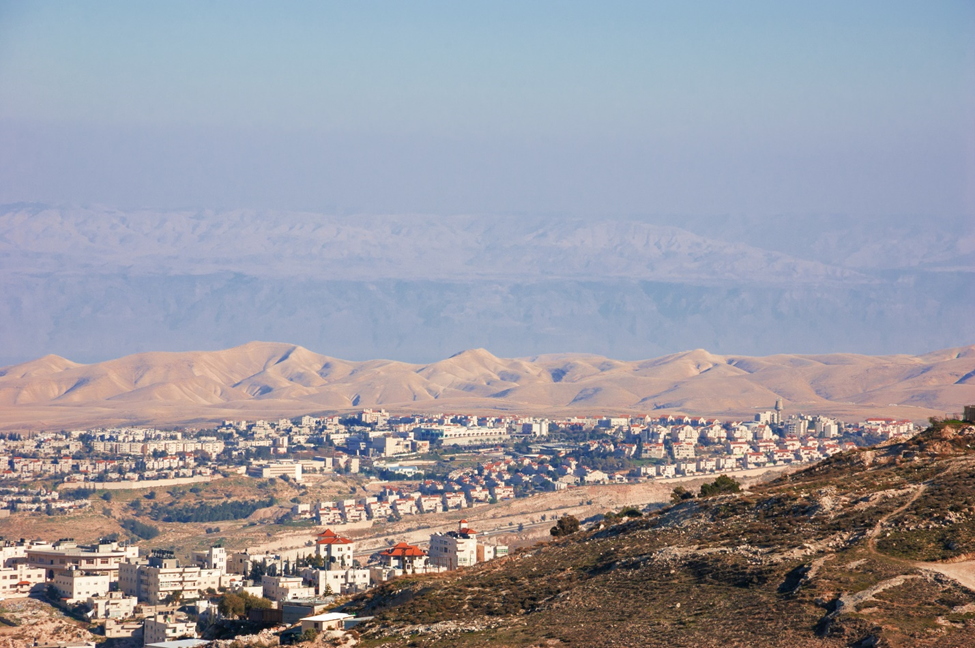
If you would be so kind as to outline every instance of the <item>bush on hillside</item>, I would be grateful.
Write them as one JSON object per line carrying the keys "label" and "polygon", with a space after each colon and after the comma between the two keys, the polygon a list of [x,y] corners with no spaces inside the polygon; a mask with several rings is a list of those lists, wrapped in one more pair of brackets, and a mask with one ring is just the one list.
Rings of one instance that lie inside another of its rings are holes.
{"label": "bush on hillside", "polygon": [[552,536],[557,537],[570,535],[578,531],[580,527],[580,524],[578,519],[571,515],[566,515],[559,519],[556,525],[551,528],[550,532]]}

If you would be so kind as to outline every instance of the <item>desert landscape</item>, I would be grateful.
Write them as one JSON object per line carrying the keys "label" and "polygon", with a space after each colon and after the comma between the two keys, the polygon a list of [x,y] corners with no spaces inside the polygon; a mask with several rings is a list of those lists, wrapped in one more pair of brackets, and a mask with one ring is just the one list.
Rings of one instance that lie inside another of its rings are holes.
{"label": "desert landscape", "polygon": [[430,365],[381,360],[355,362],[328,357],[292,344],[256,342],[221,351],[142,353],[86,366],[54,355],[0,369],[0,429],[59,429],[72,426],[123,424],[185,425],[204,424],[231,418],[267,418],[378,407],[394,411],[431,412],[455,411],[558,415],[669,412],[750,419],[758,408],[768,408],[781,397],[789,410],[845,417],[887,416],[916,421],[957,411],[966,403],[975,402],[975,346],[946,349],[922,355],[867,356],[854,354],[746,356],[715,355],[701,349],[640,361],[622,361],[594,355],[564,354],[504,359],[482,349],[468,350]]}

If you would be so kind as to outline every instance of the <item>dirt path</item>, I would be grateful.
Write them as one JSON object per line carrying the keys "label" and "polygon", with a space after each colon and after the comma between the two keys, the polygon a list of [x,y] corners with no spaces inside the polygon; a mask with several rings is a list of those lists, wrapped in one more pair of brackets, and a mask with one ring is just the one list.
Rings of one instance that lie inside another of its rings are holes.
{"label": "dirt path", "polygon": [[885,559],[907,563],[916,568],[935,572],[945,575],[964,587],[975,592],[975,560],[971,560],[956,562],[936,562],[910,561],[879,553],[876,547],[877,538],[888,520],[903,512],[908,508],[926,491],[928,483],[924,481],[906,503],[881,518],[867,536],[867,545],[869,553],[883,555]]}
{"label": "dirt path", "polygon": [[[876,548],[876,540],[888,520],[893,517],[900,514],[913,504],[927,488],[927,482],[921,483],[918,488],[911,496],[906,503],[880,518],[874,527],[867,535],[867,546],[870,553],[875,554],[879,553]],[[888,558],[892,557],[884,555]]]}
{"label": "dirt path", "polygon": [[975,560],[971,560],[953,563],[921,562],[914,563],[914,566],[921,569],[938,572],[950,578],[969,590],[975,592]]}

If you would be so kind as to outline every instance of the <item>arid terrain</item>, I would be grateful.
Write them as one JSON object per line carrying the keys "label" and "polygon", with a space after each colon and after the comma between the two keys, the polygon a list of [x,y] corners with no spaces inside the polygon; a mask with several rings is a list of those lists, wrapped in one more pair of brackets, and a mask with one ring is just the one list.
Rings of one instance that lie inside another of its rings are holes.
{"label": "arid terrain", "polygon": [[768,408],[781,397],[789,410],[828,414],[848,419],[884,415],[916,421],[958,410],[975,400],[975,346],[948,349],[919,356],[812,355],[724,356],[696,350],[643,361],[620,361],[598,356],[565,354],[503,360],[482,349],[469,350],[433,364],[421,365],[382,360],[355,362],[323,356],[296,345],[256,342],[216,352],[143,353],[85,366],[54,355],[0,369],[0,429],[59,429],[71,426],[110,424],[204,424],[229,418],[264,418],[379,407],[402,412],[456,411],[555,415],[666,412],[750,418],[758,408]]}
{"label": "arid terrain", "polygon": [[351,601],[344,610],[375,618],[362,628],[365,646],[668,646],[969,647],[975,634],[975,490],[972,486],[975,426],[952,422],[937,425],[906,442],[842,453],[815,465],[743,491],[702,489],[644,516],[621,517],[462,571],[397,579]]}

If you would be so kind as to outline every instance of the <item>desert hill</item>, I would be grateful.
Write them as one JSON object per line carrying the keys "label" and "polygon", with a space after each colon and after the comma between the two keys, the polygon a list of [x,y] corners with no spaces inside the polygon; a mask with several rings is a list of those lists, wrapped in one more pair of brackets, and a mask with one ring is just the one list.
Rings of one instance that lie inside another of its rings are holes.
{"label": "desert hill", "polygon": [[975,633],[975,449],[975,427],[954,424],[934,427],[904,443],[842,453],[809,468],[735,494],[736,484],[716,482],[675,500],[674,505],[646,512],[619,510],[607,519],[583,521],[583,531],[466,570],[396,579],[349,602],[343,610],[376,618],[359,628],[369,645],[408,646],[682,646],[895,647],[970,647]]}
{"label": "desert hill", "polygon": [[948,349],[919,356],[791,355],[756,357],[715,355],[701,349],[643,361],[622,361],[585,354],[546,355],[512,359],[499,358],[484,349],[471,349],[426,366],[386,360],[348,361],[320,355],[299,346],[279,343],[254,342],[222,351],[141,353],[85,366],[53,355],[0,369],[0,419],[4,428],[38,429],[116,423],[199,423],[235,418],[294,416],[307,413],[382,406],[393,411],[458,411],[575,414],[673,412],[750,418],[757,408],[767,408],[781,397],[789,410],[854,417],[883,414],[920,421],[934,415],[960,411],[963,405],[975,402],[975,347]]}

